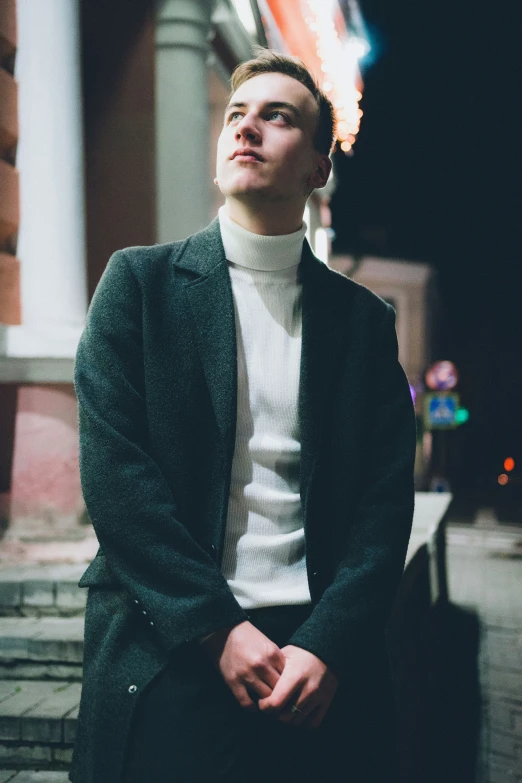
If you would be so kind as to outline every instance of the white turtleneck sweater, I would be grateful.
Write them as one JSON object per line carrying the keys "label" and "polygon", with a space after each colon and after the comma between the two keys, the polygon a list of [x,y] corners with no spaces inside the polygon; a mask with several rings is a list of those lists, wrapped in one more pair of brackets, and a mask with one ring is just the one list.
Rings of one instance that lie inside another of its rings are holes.
{"label": "white turtleneck sweater", "polygon": [[294,233],[280,236],[265,236],[252,233],[233,221],[222,206],[219,211],[220,227],[232,285],[236,322],[238,373],[236,438],[233,458],[223,558],[221,568],[235,597],[244,609],[283,604],[303,604],[311,601],[306,572],[304,533],[299,487],[300,443],[297,408],[301,349],[301,285],[298,279],[298,271],[306,225]]}

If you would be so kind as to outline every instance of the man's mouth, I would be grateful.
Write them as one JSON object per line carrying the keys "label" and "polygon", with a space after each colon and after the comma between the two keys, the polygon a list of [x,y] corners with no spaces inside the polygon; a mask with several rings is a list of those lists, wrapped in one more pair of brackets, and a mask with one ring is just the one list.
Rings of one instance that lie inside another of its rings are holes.
{"label": "man's mouth", "polygon": [[231,157],[232,160],[237,160],[245,162],[262,162],[264,159],[260,154],[253,150],[246,148],[244,149],[240,149],[235,151]]}

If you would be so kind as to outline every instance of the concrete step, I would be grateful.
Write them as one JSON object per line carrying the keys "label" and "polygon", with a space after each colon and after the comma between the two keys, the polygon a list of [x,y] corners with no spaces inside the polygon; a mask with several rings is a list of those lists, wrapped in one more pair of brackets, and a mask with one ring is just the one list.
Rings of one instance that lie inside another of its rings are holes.
{"label": "concrete step", "polygon": [[0,770],[0,783],[69,783],[68,771],[40,770],[36,771],[32,770],[19,771],[15,770]]}
{"label": "concrete step", "polygon": [[492,554],[514,558],[522,558],[522,530],[521,526],[495,525],[486,526],[478,525],[462,525],[453,523],[448,526],[447,533],[447,541],[449,546],[456,547],[474,548],[478,550],[486,550]]}
{"label": "concrete step", "polygon": [[81,680],[82,673],[84,617],[61,618],[57,617],[32,618],[11,617],[0,617],[0,680],[8,679]]}
{"label": "concrete step", "polygon": [[26,780],[54,781],[61,778],[46,777],[30,778],[29,772],[34,775],[34,770],[63,771],[70,769],[82,683],[76,682],[13,680],[0,681],[0,765],[9,771],[27,770],[26,777],[16,778],[17,783]]}
{"label": "concrete step", "polygon": [[11,617],[78,616],[84,614],[87,590],[78,586],[78,581],[89,563],[71,564],[19,566],[0,567],[0,617]]}

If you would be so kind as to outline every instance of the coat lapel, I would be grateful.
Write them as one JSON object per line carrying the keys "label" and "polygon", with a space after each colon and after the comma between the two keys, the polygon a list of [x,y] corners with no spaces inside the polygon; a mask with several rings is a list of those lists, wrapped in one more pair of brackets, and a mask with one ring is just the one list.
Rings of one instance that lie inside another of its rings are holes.
{"label": "coat lapel", "polygon": [[319,456],[324,439],[327,413],[330,409],[332,386],[346,328],[347,315],[342,306],[335,274],[313,254],[309,244],[305,240],[301,262],[302,298],[302,342],[298,404],[301,446],[301,497],[304,501],[308,485],[308,480],[314,462]]}
{"label": "coat lapel", "polygon": [[[234,306],[232,288],[220,232],[218,217],[208,227],[189,239],[177,266],[189,273],[184,285],[196,336],[198,349],[214,410],[218,428],[228,455],[231,459],[234,450],[237,402],[237,356]],[[331,271],[314,256],[307,241],[305,240],[300,268],[302,287],[302,340],[298,408],[301,444],[301,470],[300,475],[301,497],[305,499],[310,472],[320,450],[334,372],[342,343],[343,324],[347,315],[342,311]]]}
{"label": "coat lapel", "polygon": [[207,228],[191,237],[179,262],[180,267],[192,273],[185,285],[186,294],[196,336],[198,349],[214,410],[217,425],[227,452],[232,457],[235,441],[237,399],[237,357],[234,306],[232,289],[219,227],[219,222],[217,217]]}

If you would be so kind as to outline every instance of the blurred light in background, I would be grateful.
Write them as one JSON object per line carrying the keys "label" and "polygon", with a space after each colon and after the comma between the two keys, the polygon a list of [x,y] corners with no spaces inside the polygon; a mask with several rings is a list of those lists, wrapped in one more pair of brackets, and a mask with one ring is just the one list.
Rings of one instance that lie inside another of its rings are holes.
{"label": "blurred light in background", "polygon": [[358,61],[369,52],[369,43],[361,38],[349,34],[336,0],[305,0],[304,6],[309,8],[309,13],[305,15],[305,21],[316,38],[316,50],[321,64],[318,79],[321,87],[329,96],[335,107],[337,123],[337,136],[343,151],[349,153],[359,130],[362,111],[358,108],[362,94],[359,88],[362,84]]}
{"label": "blurred light in background", "polygon": [[468,421],[469,417],[469,412],[467,409],[463,408],[458,408],[455,414],[455,420],[457,424],[462,424]]}
{"label": "blurred light in background", "polygon": [[503,486],[507,484],[509,480],[509,477],[505,474],[500,474],[498,477],[498,483]]}
{"label": "blurred light in background", "polygon": [[509,457],[505,459],[504,464],[504,469],[508,472],[512,471],[513,470],[515,466],[515,462],[513,458]]}
{"label": "blurred light in background", "polygon": [[232,3],[241,22],[249,34],[255,38],[257,34],[256,22],[252,10],[250,0],[231,0]]}

